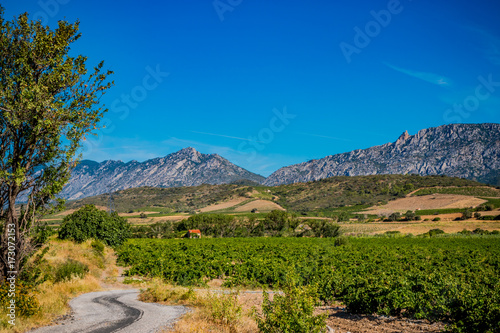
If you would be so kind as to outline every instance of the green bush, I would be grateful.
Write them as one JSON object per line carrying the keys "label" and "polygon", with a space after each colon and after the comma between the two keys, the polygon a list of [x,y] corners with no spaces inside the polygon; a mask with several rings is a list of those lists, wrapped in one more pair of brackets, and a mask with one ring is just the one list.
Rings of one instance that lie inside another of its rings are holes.
{"label": "green bush", "polygon": [[442,218],[436,217],[431,221],[440,221],[441,219]]}
{"label": "green bush", "polygon": [[59,282],[69,280],[73,277],[83,278],[89,270],[88,266],[76,260],[68,259],[67,261],[57,266],[55,273],[55,282]]}
{"label": "green bush", "polygon": [[101,241],[97,240],[93,240],[91,244],[91,246],[95,253],[100,256],[103,256],[104,254],[105,245]]}
{"label": "green bush", "polygon": [[340,246],[347,245],[349,243],[347,238],[343,236],[338,237],[334,238],[334,245],[336,246]]}
{"label": "green bush", "polygon": [[256,314],[255,317],[260,331],[265,333],[286,332],[306,332],[310,333],[323,332],[326,330],[326,314],[320,315],[314,315],[314,310],[319,301],[317,286],[313,285],[309,286],[296,286],[289,282],[284,288],[284,295],[275,294],[273,302],[265,291],[263,294],[264,298],[262,308],[262,315]]}
{"label": "green bush", "polygon": [[396,212],[389,215],[388,220],[392,222],[393,221],[397,221],[401,219],[401,214],[398,212]]}
{"label": "green bush", "polygon": [[109,214],[106,212],[98,209],[93,205],[87,205],[79,210],[65,217],[59,230],[59,239],[69,239],[74,241],[80,243],[92,238],[100,240],[110,246],[117,246],[122,244],[126,238],[130,237],[130,226],[127,221],[115,212]]}
{"label": "green bush", "polygon": [[430,229],[428,233],[430,237],[440,234],[444,234],[445,232],[443,230],[439,229]]}
{"label": "green bush", "polygon": [[210,316],[210,320],[214,322],[222,325],[228,327],[232,331],[236,331],[236,327],[242,315],[242,306],[238,302],[238,293],[223,294],[217,295],[212,293],[207,296],[207,301],[206,305]]}

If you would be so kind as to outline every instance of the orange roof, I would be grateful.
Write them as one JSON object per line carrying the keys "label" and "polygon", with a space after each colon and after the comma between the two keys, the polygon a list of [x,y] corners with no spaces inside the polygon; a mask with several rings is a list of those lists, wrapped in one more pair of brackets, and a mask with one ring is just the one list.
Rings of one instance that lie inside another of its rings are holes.
{"label": "orange roof", "polygon": [[201,235],[201,231],[197,229],[193,230],[188,230],[190,234],[191,233],[200,233]]}

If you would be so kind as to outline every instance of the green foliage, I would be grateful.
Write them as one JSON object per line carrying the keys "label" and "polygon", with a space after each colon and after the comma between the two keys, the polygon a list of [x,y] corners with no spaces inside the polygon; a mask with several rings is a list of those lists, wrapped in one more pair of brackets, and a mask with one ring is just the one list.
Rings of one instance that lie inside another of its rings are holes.
{"label": "green foliage", "polygon": [[69,259],[66,261],[58,265],[55,270],[55,282],[59,282],[69,280],[74,277],[83,278],[87,274],[89,270],[88,266],[76,260]]}
{"label": "green foliage", "polygon": [[423,236],[426,236],[433,237],[437,235],[445,234],[445,232],[443,230],[439,229],[435,228],[437,229],[432,229],[428,231],[429,232],[423,234]]}
{"label": "green foliage", "polygon": [[318,305],[319,300],[317,286],[313,285],[309,286],[296,286],[293,282],[289,281],[283,288],[284,295],[276,294],[271,302],[268,295],[265,291],[263,294],[262,314],[255,316],[260,332],[268,333],[285,332],[289,333],[298,332],[306,332],[317,333],[326,331],[326,314],[318,315],[314,315],[315,306]]}
{"label": "green foliage", "polygon": [[339,237],[340,235],[340,226],[337,224],[324,220],[307,220],[307,222],[309,226],[313,232],[315,237]]}
{"label": "green foliage", "polygon": [[178,284],[191,285],[203,285],[207,280],[224,278],[226,286],[248,286],[278,288],[286,284],[288,274],[296,275],[296,286],[317,286],[318,295],[322,301],[340,300],[353,312],[369,314],[376,313],[422,319],[445,321],[457,332],[494,332],[500,329],[499,311],[500,287],[500,237],[483,233],[473,237],[450,235],[446,237],[350,238],[348,246],[335,246],[331,239],[315,238],[242,238],[187,240],[128,240],[118,251],[118,261],[130,268],[126,274],[159,277]]}
{"label": "green foliage", "polygon": [[31,263],[27,264],[26,268],[19,277],[22,281],[32,286],[36,286],[44,282],[53,278],[51,272],[50,265],[44,257],[51,247],[47,246],[36,255],[34,259]]}
{"label": "green foliage", "polygon": [[462,214],[461,220],[462,218],[462,220],[466,220],[472,218],[473,214],[472,210],[470,209],[466,209]]}
{"label": "green foliage", "polygon": [[103,241],[106,245],[115,246],[122,244],[124,240],[130,236],[130,227],[127,221],[114,212],[111,215],[104,211],[98,209],[92,205],[88,205],[65,217],[59,231],[59,239],[69,239],[74,241],[80,243],[93,238]]}
{"label": "green foliage", "polygon": [[267,214],[265,219],[262,223],[265,231],[271,235],[276,236],[282,236],[287,232],[292,234],[299,224],[299,220],[290,214],[285,211],[279,210],[274,210]]}
{"label": "green foliage", "polygon": [[436,217],[431,221],[436,221],[436,222],[441,220],[441,218],[440,217]]}
{"label": "green foliage", "polygon": [[[4,9],[0,6],[0,103],[0,184],[0,219],[5,225],[14,224],[21,234],[16,239],[15,267],[9,268],[5,265],[7,249],[7,234],[2,233],[1,240],[0,280],[9,271],[22,271],[22,264],[26,262],[25,257],[32,254],[46,238],[46,233],[31,238],[37,216],[47,212],[62,202],[56,196],[68,180],[76,163],[75,156],[85,137],[95,129],[106,110],[100,103],[101,97],[112,84],[106,81],[111,72],[103,70],[102,61],[89,72],[86,65],[87,57],[70,54],[71,45],[80,38],[78,21],[72,24],[61,20],[53,30],[39,21],[30,21],[27,12],[8,21],[4,19]],[[14,208],[22,192],[28,195],[26,206],[19,215]]]}
{"label": "green foliage", "polygon": [[444,194],[452,194],[474,196],[499,197],[500,197],[500,191],[492,187],[488,187],[484,186],[477,186],[469,187],[471,186],[441,188],[443,187],[433,187],[429,188],[421,189],[414,193],[413,195],[418,196],[428,195],[437,193]]}
{"label": "green foliage", "polygon": [[388,220],[391,221],[399,221],[401,218],[401,214],[399,212],[395,212],[388,216]]}
{"label": "green foliage", "polygon": [[282,206],[292,211],[309,211],[321,209],[336,209],[342,207],[362,204],[369,206],[374,205],[380,202],[402,197],[417,188],[454,186],[461,187],[465,186],[472,187],[484,187],[484,184],[464,179],[441,176],[397,175],[374,175],[372,176],[338,176],[311,182],[276,186],[272,188],[273,194],[280,198],[276,201]]}
{"label": "green foliage", "polygon": [[230,331],[236,331],[236,327],[243,313],[242,308],[238,301],[238,292],[234,293],[224,294],[220,294],[210,293],[207,297],[206,304],[206,308],[209,313],[209,318],[214,322],[224,326],[229,327]]}
{"label": "green foliage", "polygon": [[91,243],[91,246],[94,252],[99,256],[103,256],[104,254],[105,245],[99,240],[94,239]]}
{"label": "green foliage", "polygon": [[[295,236],[295,230],[299,224],[299,220],[293,215],[281,210],[275,210],[265,215],[264,220],[257,221],[253,214],[247,218],[245,216],[237,217],[232,215],[216,214],[212,213],[208,214],[197,214],[179,222],[174,225],[174,232],[185,232],[191,229],[200,229],[202,236],[219,237],[255,237],[267,235],[272,236]],[[146,230],[142,226],[140,230]]]}
{"label": "green foliage", "polygon": [[0,304],[2,312],[9,313],[7,308],[10,304],[10,299],[15,299],[15,306],[16,314],[24,317],[28,317],[32,316],[36,314],[40,311],[40,307],[33,288],[32,286],[21,281],[16,281],[15,292],[15,298],[9,296],[10,292],[10,284],[5,281],[2,283],[0,283]]}
{"label": "green foliage", "polygon": [[404,215],[405,219],[408,221],[412,221],[417,220],[418,217],[415,212],[408,210]]}
{"label": "green foliage", "polygon": [[[242,191],[247,192],[248,187],[244,186],[228,184],[218,185],[210,185],[204,184],[200,186],[164,188],[146,187],[134,188],[116,191],[114,194],[114,198],[116,209],[120,212],[131,212],[141,210],[159,212],[156,214],[149,214],[149,217],[158,216],[178,212],[186,212],[199,209],[209,205],[218,203],[239,195]],[[68,208],[77,208],[89,204],[106,206],[108,198],[106,194],[86,198],[66,203]]]}

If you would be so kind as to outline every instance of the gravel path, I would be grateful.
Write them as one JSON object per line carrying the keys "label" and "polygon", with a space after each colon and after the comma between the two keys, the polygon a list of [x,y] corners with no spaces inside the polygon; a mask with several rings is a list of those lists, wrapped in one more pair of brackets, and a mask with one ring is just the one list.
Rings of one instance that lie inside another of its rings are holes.
{"label": "gravel path", "polygon": [[189,310],[183,306],[167,306],[154,303],[146,303],[136,300],[140,290],[134,289],[127,290],[117,290],[87,293],[80,296],[70,301],[70,305],[73,311],[71,318],[58,323],[56,326],[45,327],[30,331],[33,333],[109,333],[113,332],[128,333],[148,333],[156,332],[171,326],[178,318]]}

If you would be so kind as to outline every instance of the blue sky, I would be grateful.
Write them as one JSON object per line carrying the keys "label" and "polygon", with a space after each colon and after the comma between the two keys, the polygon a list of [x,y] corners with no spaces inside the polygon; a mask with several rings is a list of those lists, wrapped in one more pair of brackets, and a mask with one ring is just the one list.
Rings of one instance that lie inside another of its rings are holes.
{"label": "blue sky", "polygon": [[113,70],[115,85],[102,100],[110,110],[103,121],[107,126],[85,142],[82,157],[99,161],[108,159],[143,160],[169,154],[189,145],[204,153],[216,153],[249,170],[266,176],[280,167],[317,158],[395,141],[405,129],[412,135],[421,129],[452,123],[500,122],[500,2],[488,0],[468,1],[458,0],[428,1],[424,0],[378,1],[345,0],[331,1],[264,1],[260,0],[130,1],[61,0],[17,1],[1,1],[7,20],[23,12],[54,27],[58,20],[80,21],[82,37],[72,48],[71,53],[87,55],[90,67],[104,59],[106,68]]}

